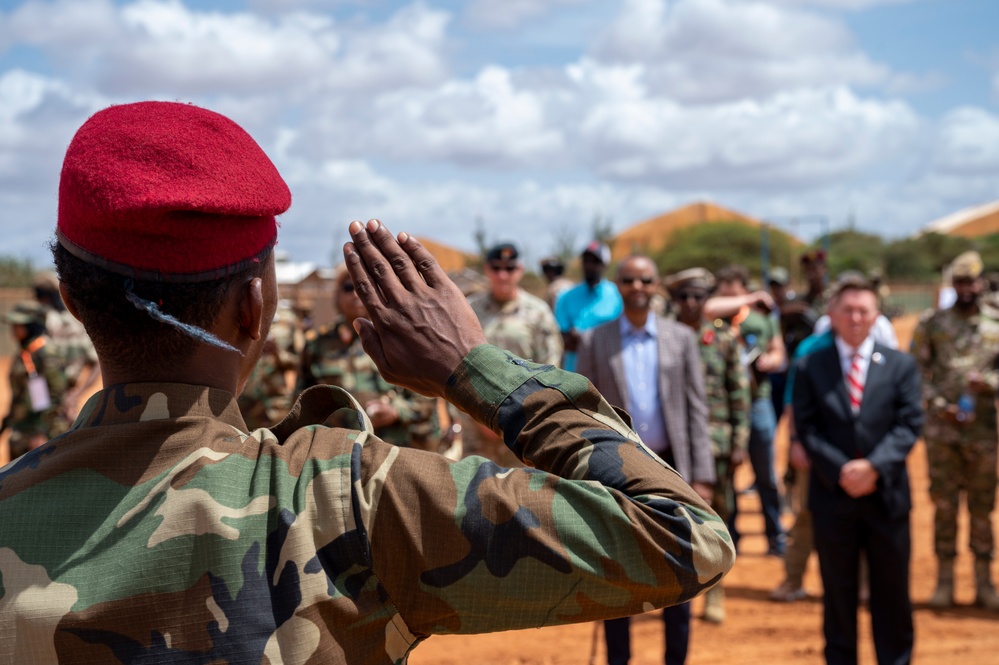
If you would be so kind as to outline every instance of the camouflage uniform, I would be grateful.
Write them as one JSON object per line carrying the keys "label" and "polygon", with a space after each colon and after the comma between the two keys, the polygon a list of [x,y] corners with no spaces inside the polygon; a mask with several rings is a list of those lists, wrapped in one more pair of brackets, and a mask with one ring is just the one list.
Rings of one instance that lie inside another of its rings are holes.
{"label": "camouflage uniform", "polygon": [[727,520],[734,507],[735,498],[733,480],[735,468],[731,463],[732,453],[736,450],[747,452],[750,429],[749,422],[751,404],[749,376],[741,360],[741,342],[729,326],[720,320],[703,322],[699,334],[699,347],[705,378],[705,388],[708,411],[711,446],[715,461],[718,481],[715,485],[712,506],[722,518]]}
{"label": "camouflage uniform", "polygon": [[286,373],[297,372],[301,361],[301,353],[304,342],[295,313],[287,308],[278,308],[263,354],[255,367],[238,399],[238,405],[247,424],[252,430],[272,425],[286,416],[292,404],[292,392],[289,388]]}
{"label": "camouflage uniform", "polygon": [[46,306],[45,328],[52,345],[52,352],[61,358],[64,364],[66,375],[66,387],[71,390],[79,381],[84,367],[95,367],[99,361],[92,342],[82,324],[67,310],[58,310]]}
{"label": "camouflage uniform", "polygon": [[[89,399],[74,430],[0,470],[0,662],[21,665],[103,663],[321,663],[361,665],[400,664],[420,641],[433,634],[487,632],[570,623],[631,614],[687,600],[716,582],[733,565],[734,549],[723,524],[672,469],[657,461],[583,377],[518,359],[485,344],[471,351],[448,381],[446,398],[497,430],[534,469],[503,470],[481,457],[451,463],[439,455],[387,445],[377,438],[359,404],[343,391],[322,386],[303,393],[290,418],[274,428],[248,432],[231,394],[202,386],[146,383],[113,386]],[[344,428],[318,424],[335,418]]]}
{"label": "camouflage uniform", "polygon": [[[53,352],[54,346],[49,338],[44,335],[27,341],[23,350],[14,354],[10,372],[11,404],[5,422],[11,429],[9,443],[11,459],[17,458],[30,450],[32,439],[40,436],[46,440],[50,439],[68,430],[71,424],[61,412],[62,398],[67,390],[67,380],[62,359]],[[32,375],[42,377],[47,385],[51,404],[41,410],[35,410],[29,390]]]}
{"label": "camouflage uniform", "polygon": [[[923,395],[926,405],[926,423],[924,430],[930,478],[930,492],[935,506],[934,535],[936,555],[942,559],[953,559],[956,554],[957,523],[961,490],[965,491],[970,521],[970,547],[978,559],[992,558],[993,537],[990,515],[994,507],[996,486],[997,442],[995,391],[999,384],[995,363],[999,347],[999,312],[982,298],[979,314],[965,315],[956,308],[929,312],[922,318],[913,335],[911,350],[920,366],[923,377]],[[979,371],[992,389],[992,394],[980,394],[975,401],[974,419],[965,425],[946,418],[946,407],[957,403],[967,384],[967,376],[970,371]]]}
{"label": "camouflage uniform", "polygon": [[[544,301],[518,288],[518,296],[513,300],[501,304],[487,292],[471,297],[469,302],[483,328],[488,342],[521,357],[543,364],[559,365],[563,348],[562,337],[550,308]],[[512,467],[521,466],[520,461],[497,436],[481,427],[467,414],[461,414],[460,419],[462,430],[462,456],[481,455],[503,466]]]}
{"label": "camouflage uniform", "polygon": [[399,415],[399,422],[379,428],[374,432],[383,440],[396,445],[436,451],[440,438],[436,400],[393,385],[383,379],[373,361],[364,351],[359,338],[344,318],[339,318],[330,325],[307,333],[297,385],[299,391],[315,385],[333,385],[348,391],[363,405],[371,400],[383,400],[391,404]]}

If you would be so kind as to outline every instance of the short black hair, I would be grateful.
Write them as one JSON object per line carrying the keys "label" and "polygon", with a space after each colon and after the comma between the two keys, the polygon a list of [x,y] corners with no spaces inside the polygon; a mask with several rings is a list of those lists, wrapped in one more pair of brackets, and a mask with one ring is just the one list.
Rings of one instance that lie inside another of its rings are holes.
{"label": "short black hair", "polygon": [[[57,273],[103,364],[131,368],[161,369],[187,360],[201,343],[177,328],[156,320],[126,299],[128,277],[111,272],[76,257],[54,240],[51,247]],[[160,310],[183,322],[208,330],[215,321],[232,288],[261,275],[264,259],[244,270],[214,281],[184,283],[132,280],[130,288],[137,296],[157,304]]]}
{"label": "short black hair", "polygon": [[749,272],[743,265],[732,264],[719,269],[715,274],[716,282],[740,282],[744,287],[748,287],[749,279]]}

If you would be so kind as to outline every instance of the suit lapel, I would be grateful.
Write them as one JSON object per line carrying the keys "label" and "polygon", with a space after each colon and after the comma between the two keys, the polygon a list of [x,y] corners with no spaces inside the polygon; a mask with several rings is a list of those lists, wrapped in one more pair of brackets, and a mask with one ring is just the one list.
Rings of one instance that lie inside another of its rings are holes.
{"label": "suit lapel", "polygon": [[838,349],[834,343],[823,356],[824,369],[828,376],[832,379],[835,392],[839,403],[846,417],[851,419],[855,417],[851,408],[849,396],[846,387],[845,378],[843,374],[841,360],[839,354]]}
{"label": "suit lapel", "polygon": [[671,418],[667,411],[670,400],[670,381],[665,370],[668,358],[674,353],[673,348],[672,337],[669,333],[666,320],[658,316],[656,321],[657,329],[657,375],[660,403],[662,407],[663,417],[668,429]]}
{"label": "suit lapel", "polygon": [[864,384],[864,397],[861,403],[861,413],[863,413],[865,408],[870,402],[868,396],[874,392],[868,392],[878,389],[879,384],[884,382],[888,377],[885,368],[887,362],[886,355],[883,350],[879,345],[875,344],[869,364]]}
{"label": "suit lapel", "polygon": [[624,368],[623,359],[622,341],[619,322],[615,321],[610,327],[610,335],[608,335],[609,348],[608,353],[609,362],[613,379],[617,387],[622,403],[623,408],[629,412],[631,411],[630,398],[628,391]]}

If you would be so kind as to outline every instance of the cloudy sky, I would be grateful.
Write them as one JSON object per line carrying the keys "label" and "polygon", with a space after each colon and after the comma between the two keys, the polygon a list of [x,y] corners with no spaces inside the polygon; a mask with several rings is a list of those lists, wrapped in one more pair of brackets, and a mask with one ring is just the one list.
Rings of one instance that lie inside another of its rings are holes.
{"label": "cloudy sky", "polygon": [[[824,216],[835,229],[853,219],[857,227],[894,237],[911,233],[939,215],[999,198],[999,4],[994,0],[423,0],[405,3],[383,0],[0,0],[0,229],[5,240],[0,253],[47,262],[45,245],[53,232],[60,161],[73,132],[90,114],[110,104],[154,98],[194,102],[232,117],[259,141],[292,187],[294,206],[282,217],[281,247],[297,260],[329,263],[351,219],[381,218],[393,227],[471,250],[478,219],[491,240],[518,240],[537,259],[574,228],[581,247],[597,214],[619,229],[682,204],[707,199],[782,225],[795,216]],[[819,229],[804,223],[797,230],[807,238]]]}

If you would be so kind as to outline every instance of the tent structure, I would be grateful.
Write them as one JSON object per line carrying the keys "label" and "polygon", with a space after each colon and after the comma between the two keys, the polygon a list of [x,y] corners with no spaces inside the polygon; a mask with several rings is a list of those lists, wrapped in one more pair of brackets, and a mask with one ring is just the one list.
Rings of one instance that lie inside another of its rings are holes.
{"label": "tent structure", "polygon": [[921,230],[921,234],[934,232],[942,234],[972,238],[976,238],[992,234],[999,233],[999,200],[963,209],[940,218],[928,224]]}

